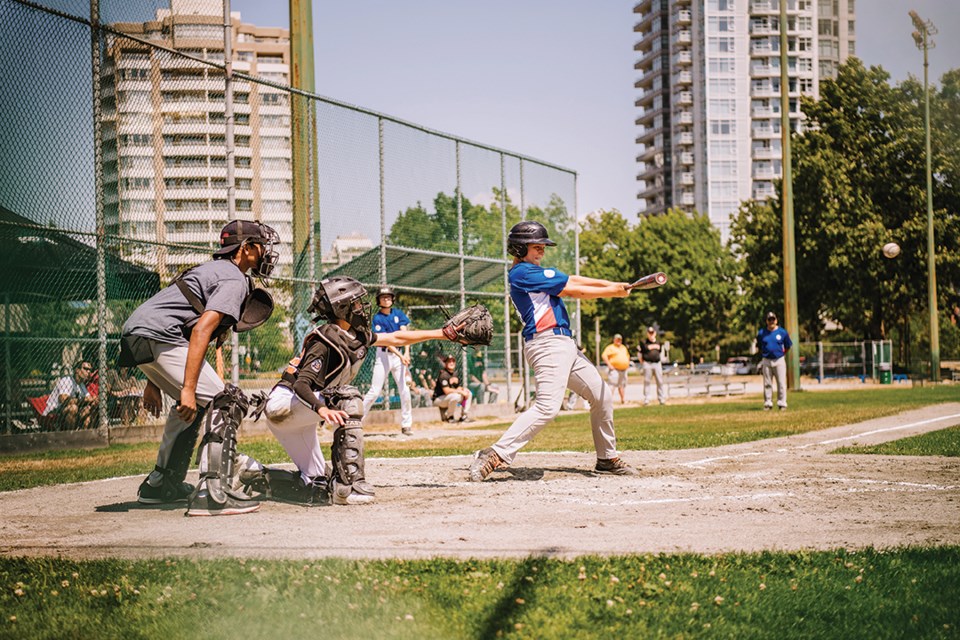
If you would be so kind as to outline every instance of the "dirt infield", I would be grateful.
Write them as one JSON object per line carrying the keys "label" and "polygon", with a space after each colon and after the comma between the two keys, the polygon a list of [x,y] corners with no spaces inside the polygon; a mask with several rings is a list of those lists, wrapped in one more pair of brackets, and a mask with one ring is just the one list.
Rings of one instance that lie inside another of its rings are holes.
{"label": "dirt infield", "polygon": [[140,476],[0,494],[0,554],[80,558],[221,557],[317,558],[322,557],[374,558],[571,556],[652,552],[703,552],[816,549],[960,544],[960,458],[829,455],[837,446],[879,443],[960,424],[960,404],[944,404],[877,420],[802,435],[709,449],[623,452],[624,458],[642,470],[640,478],[597,477],[592,474],[593,455],[582,453],[521,453],[513,467],[480,484],[465,482],[468,457],[369,460],[367,475],[377,487],[378,503],[360,507],[303,508],[266,501],[258,513],[232,517],[184,518],[184,507],[146,507],[134,502]]}

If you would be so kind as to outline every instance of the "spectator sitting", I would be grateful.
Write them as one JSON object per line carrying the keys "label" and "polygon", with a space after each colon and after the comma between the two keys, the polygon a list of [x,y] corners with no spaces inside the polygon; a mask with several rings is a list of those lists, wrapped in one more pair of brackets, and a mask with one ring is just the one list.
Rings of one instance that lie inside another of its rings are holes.
{"label": "spectator sitting", "polygon": [[73,366],[73,374],[59,378],[54,384],[41,417],[41,425],[50,430],[64,430],[85,429],[95,426],[94,416],[96,415],[95,406],[96,398],[88,392],[87,386],[90,382],[93,374],[93,366],[87,361],[80,361]]}
{"label": "spectator sitting", "polygon": [[499,393],[499,388],[495,385],[491,384],[487,375],[483,351],[477,350],[472,361],[472,365],[469,369],[469,376],[468,387],[473,394],[478,404],[489,403],[496,403]]}
{"label": "spectator sitting", "polygon": [[461,388],[459,378],[456,374],[456,356],[449,355],[444,358],[444,369],[439,372],[433,394],[433,404],[440,408],[441,420],[448,422],[455,422],[455,409],[458,405],[462,407],[460,422],[472,422],[469,413],[472,398],[472,394],[468,388]]}
{"label": "spectator sitting", "polygon": [[104,377],[105,387],[108,393],[109,411],[111,418],[118,418],[122,424],[127,425],[132,424],[138,416],[141,408],[143,391],[145,384],[132,375],[132,370],[127,367],[120,367],[119,369],[107,371]]}
{"label": "spectator sitting", "polygon": [[432,406],[432,400],[433,388],[425,381],[423,369],[418,371],[420,382],[419,386],[415,381],[411,372],[408,368],[405,373],[405,381],[411,393],[412,405],[416,407],[425,407]]}

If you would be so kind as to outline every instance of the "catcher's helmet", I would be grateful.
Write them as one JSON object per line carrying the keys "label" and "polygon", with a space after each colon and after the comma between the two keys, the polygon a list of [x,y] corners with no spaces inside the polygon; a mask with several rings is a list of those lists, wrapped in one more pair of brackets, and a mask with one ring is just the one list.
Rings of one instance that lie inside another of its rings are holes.
{"label": "catcher's helmet", "polygon": [[519,258],[523,258],[527,253],[527,245],[532,244],[543,244],[547,246],[556,246],[556,243],[550,240],[546,228],[542,224],[536,221],[522,221],[513,226],[508,234],[507,245],[508,253]]}
{"label": "catcher's helmet", "polygon": [[321,281],[314,294],[312,302],[307,310],[315,315],[314,321],[323,319],[332,322],[338,320],[345,320],[353,327],[357,329],[364,329],[369,326],[370,310],[370,303],[363,300],[368,293],[361,283],[353,278],[344,276],[335,276]]}

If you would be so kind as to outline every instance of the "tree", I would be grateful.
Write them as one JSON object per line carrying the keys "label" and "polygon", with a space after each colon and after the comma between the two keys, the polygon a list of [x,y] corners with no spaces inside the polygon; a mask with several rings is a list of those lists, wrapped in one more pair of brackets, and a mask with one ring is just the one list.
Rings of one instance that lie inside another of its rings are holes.
{"label": "tree", "polygon": [[664,215],[644,218],[633,227],[614,209],[590,216],[583,224],[580,238],[581,252],[581,271],[584,275],[620,281],[629,281],[640,275],[660,271],[668,273],[669,283],[657,289],[634,293],[627,299],[601,300],[584,308],[585,316],[598,314],[604,318],[605,333],[621,333],[628,336],[638,336],[645,325],[656,324],[673,335],[673,343],[686,353],[708,356],[729,332],[730,312],[735,296],[737,267],[730,252],[722,246],[719,232],[703,214],[689,215],[679,210],[671,210]]}

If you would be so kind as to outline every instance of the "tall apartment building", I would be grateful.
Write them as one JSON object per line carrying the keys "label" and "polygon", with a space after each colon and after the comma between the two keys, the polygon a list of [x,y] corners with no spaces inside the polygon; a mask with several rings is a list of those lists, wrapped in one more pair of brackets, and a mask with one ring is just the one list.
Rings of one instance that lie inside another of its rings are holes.
{"label": "tall apartment building", "polygon": [[[219,230],[228,219],[225,125],[225,88],[223,71],[120,36],[108,37],[102,75],[104,206],[107,232],[139,240],[164,243],[218,242]],[[280,269],[289,273],[291,264],[292,206],[289,94],[273,87],[237,79],[234,83],[236,217],[244,219],[258,218],[277,229],[285,243],[281,248]],[[204,59],[224,62],[223,4],[218,0],[171,0],[170,9],[157,10],[155,21],[110,25],[123,33]],[[264,28],[241,23],[239,13],[232,13],[234,70],[283,84],[289,84],[289,32],[283,28]],[[169,253],[156,245],[131,243],[121,249],[126,258],[169,276],[186,266],[209,260],[209,251]]]}
{"label": "tall apartment building", "polygon": [[[768,198],[774,194],[774,180],[781,178],[780,37],[780,0],[642,0],[635,4],[637,43],[635,69],[641,73],[634,86],[640,90],[637,145],[639,215],[657,215],[671,208],[707,213],[726,239],[730,220],[743,200]],[[835,77],[838,65],[855,52],[854,0],[787,0],[788,21],[789,106],[792,128],[801,127],[800,94],[818,96],[820,78]]]}

